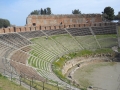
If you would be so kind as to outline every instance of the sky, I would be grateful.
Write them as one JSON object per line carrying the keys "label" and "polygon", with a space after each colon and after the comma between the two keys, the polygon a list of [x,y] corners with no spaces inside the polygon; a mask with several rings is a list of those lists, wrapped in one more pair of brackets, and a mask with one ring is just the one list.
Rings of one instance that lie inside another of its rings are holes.
{"label": "sky", "polygon": [[41,8],[45,9],[44,8],[50,7],[53,14],[72,14],[72,10],[77,9],[78,9],[82,12],[80,13],[89,14],[96,13],[100,13],[105,10],[104,9],[104,8],[109,6],[113,8],[114,10],[115,15],[117,15],[120,10],[120,0],[0,0],[0,18],[7,19],[9,20],[12,25],[20,26],[24,26],[26,23],[26,19],[29,14],[33,11],[36,10],[40,10]]}

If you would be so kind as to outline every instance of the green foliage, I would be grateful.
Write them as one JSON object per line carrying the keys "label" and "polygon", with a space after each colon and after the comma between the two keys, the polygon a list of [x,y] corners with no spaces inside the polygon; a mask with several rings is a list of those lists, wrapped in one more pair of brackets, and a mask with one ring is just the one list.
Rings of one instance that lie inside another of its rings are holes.
{"label": "green foliage", "polygon": [[0,73],[0,78],[5,79],[7,79],[7,77],[6,77],[1,74]]}
{"label": "green foliage", "polygon": [[108,20],[113,20],[114,18],[114,9],[110,7],[105,7],[104,10],[103,14],[105,15],[104,18]]}
{"label": "green foliage", "polygon": [[3,76],[0,74],[0,90],[28,90],[26,89],[21,86],[17,84],[12,81],[10,81],[7,77]]}
{"label": "green foliage", "polygon": [[81,14],[81,11],[78,10],[80,9],[76,9],[72,11],[72,14]]}
{"label": "green foliage", "polygon": [[51,13],[51,8],[47,7],[46,12],[47,15],[50,15]]}
{"label": "green foliage", "polygon": [[108,38],[116,38],[118,37],[114,34],[109,34],[105,35],[96,35],[97,39],[101,39]]}
{"label": "green foliage", "polygon": [[118,12],[118,15],[114,16],[114,20],[120,20],[120,12]]}
{"label": "green foliage", "polygon": [[[50,82],[49,84],[45,82],[44,83],[44,90],[47,90],[47,88],[50,90],[58,90],[58,87],[56,82],[50,81]],[[33,82],[31,85],[31,87],[35,88],[35,90],[43,90],[43,82],[39,82],[35,80]],[[28,85],[30,85],[30,82],[32,82],[31,80],[26,78],[22,78],[22,81]],[[59,89],[59,90],[63,90],[60,86]],[[54,85],[50,84],[51,83],[54,83]],[[39,71],[39,70],[38,69],[38,71]]]}
{"label": "green foliage", "polygon": [[31,12],[31,15],[38,15],[39,13],[39,11],[37,10],[35,10]]}
{"label": "green foliage", "polygon": [[105,53],[114,53],[112,49],[108,48],[101,48],[103,49],[99,49],[95,50],[94,54],[95,54],[98,53],[96,54]]}
{"label": "green foliage", "polygon": [[116,15],[115,17],[114,15],[114,20],[120,20],[120,15]]}
{"label": "green foliage", "polygon": [[67,82],[68,82],[70,81],[66,79],[64,75],[63,77],[62,71],[61,71],[66,61],[67,61],[73,58],[84,56],[89,56],[103,53],[105,54],[106,53],[113,53],[112,49],[108,48],[104,48],[102,49],[97,49],[93,51],[91,50],[83,50],[78,52],[74,52],[63,56],[59,58],[59,60],[53,62],[53,68],[52,68],[54,72],[55,72],[58,77]]}
{"label": "green foliage", "polygon": [[91,55],[93,52],[89,50],[83,50],[77,53],[76,54],[77,58],[79,56],[82,56]]}
{"label": "green foliage", "polygon": [[54,35],[50,37],[53,39],[62,38],[66,37],[71,38],[71,36],[67,34],[63,34],[61,35]]}
{"label": "green foliage", "polygon": [[46,9],[44,9],[44,13],[46,16],[47,12]]}
{"label": "green foliage", "polygon": [[30,13],[30,15],[50,15],[51,13],[51,8],[48,7],[44,9],[41,8],[40,10],[35,10]]}
{"label": "green foliage", "polygon": [[5,19],[0,19],[0,28],[5,27],[3,28],[8,28],[6,27],[10,26],[10,24],[9,20]]}
{"label": "green foliage", "polygon": [[54,63],[56,67],[58,67],[62,68],[62,67],[65,62],[67,58],[65,56],[61,56],[63,57],[59,58],[59,61],[55,62]]}
{"label": "green foliage", "polygon": [[43,9],[41,7],[41,15],[45,14],[44,13]]}
{"label": "green foliage", "polygon": [[[95,41],[94,37],[90,35],[84,36],[75,36],[76,40],[77,40],[85,47],[86,44],[86,47],[88,43],[88,51],[87,48],[83,50],[79,49],[79,47],[77,43],[75,42],[74,41],[70,35],[66,34],[63,34],[59,35],[53,35],[49,37],[46,40],[46,36],[34,38],[30,40],[34,43],[36,43],[33,47],[32,45],[32,49],[29,53],[33,55],[30,57],[29,56],[28,62],[30,65],[36,68],[38,68],[48,70],[44,68],[48,68],[48,69],[50,68],[46,66],[49,64],[42,63],[44,62],[43,60],[46,62],[53,62],[52,64],[52,69],[62,81],[63,79],[64,81],[69,83],[69,81],[62,73],[62,69],[64,65],[67,61],[77,57],[79,57],[83,56],[88,57],[92,55],[106,53],[112,53],[112,52],[111,48],[109,48],[103,47],[107,49],[97,49],[98,47],[99,46],[95,47],[94,42]],[[116,38],[118,37],[114,34],[109,34],[107,35],[96,35],[97,40],[106,40],[105,45],[108,46],[107,43],[109,44],[108,40],[109,41],[113,43],[115,42],[111,40],[111,39],[115,40],[112,38]],[[66,49],[65,49],[61,46],[62,45],[67,48],[67,49],[71,51],[66,54],[64,53]],[[42,59],[35,59],[36,56],[37,58],[41,57]],[[48,77],[43,74],[43,77],[47,78]],[[93,47],[93,49],[89,49],[89,47]],[[53,61],[56,57],[56,61]],[[56,42],[54,41],[58,41],[58,43]],[[61,44],[61,45],[60,46],[59,43]],[[41,73],[43,73],[42,70]],[[92,44],[90,43],[93,42]],[[60,56],[55,56],[58,55]],[[110,44],[111,46],[111,43]],[[62,55],[64,56],[61,56]]]}

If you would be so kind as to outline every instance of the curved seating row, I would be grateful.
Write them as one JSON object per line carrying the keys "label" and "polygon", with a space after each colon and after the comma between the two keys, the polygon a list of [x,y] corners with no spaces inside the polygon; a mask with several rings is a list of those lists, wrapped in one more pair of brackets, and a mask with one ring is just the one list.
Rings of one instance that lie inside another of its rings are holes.
{"label": "curved seating row", "polygon": [[[94,34],[93,36],[92,32],[88,29],[90,28],[72,28],[68,29],[50,30],[43,30],[24,32],[14,33],[4,34],[0,34],[0,57],[9,58],[11,64],[20,75],[21,71],[23,73],[25,73],[30,76],[34,76],[40,79],[40,80],[44,80],[44,78],[46,78],[50,80],[56,81],[62,84],[63,85],[69,85],[59,79],[53,72],[51,68],[51,67],[53,60],[54,60],[60,57],[65,54],[72,52],[77,51],[84,49],[94,49],[99,48],[98,42],[103,48],[114,46],[118,44],[117,41],[117,37],[110,35],[107,37],[103,37],[98,35],[109,34],[116,34],[116,27],[114,26],[112,26],[108,27],[91,27]],[[36,72],[37,70],[39,73],[39,74]],[[10,55],[10,59],[9,57]]]}

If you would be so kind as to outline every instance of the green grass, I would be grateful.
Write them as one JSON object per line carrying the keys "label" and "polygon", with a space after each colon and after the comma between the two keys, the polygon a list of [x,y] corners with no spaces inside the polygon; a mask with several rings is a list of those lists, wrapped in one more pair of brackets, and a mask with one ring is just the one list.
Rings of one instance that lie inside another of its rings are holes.
{"label": "green grass", "polygon": [[[31,87],[35,88],[36,90],[43,90],[43,86],[44,86],[44,90],[50,89],[50,90],[58,90],[59,87],[59,90],[63,90],[62,88],[57,86],[57,84],[56,85],[49,84],[45,82],[43,83],[43,82],[35,81],[35,80],[33,82],[30,80],[29,79],[24,79],[24,78],[22,78],[22,81],[25,82],[26,84],[30,85],[31,82]],[[44,85],[43,85],[44,84]]]}
{"label": "green grass", "polygon": [[109,38],[117,38],[117,35],[115,34],[108,34],[104,35],[96,35],[97,40],[98,39]]}
{"label": "green grass", "polygon": [[118,52],[120,52],[120,48],[118,48]]}
{"label": "green grass", "polygon": [[62,36],[62,38],[65,37],[71,38],[72,37],[68,34],[63,34],[59,35],[55,35],[49,36],[53,39],[61,38]]}
{"label": "green grass", "polygon": [[17,84],[12,81],[11,81],[7,78],[4,76],[3,77],[0,73],[0,90],[27,90],[27,89]]}
{"label": "green grass", "polygon": [[98,46],[96,41],[94,37],[92,36],[94,35],[87,35],[85,36],[75,36],[75,37],[80,44],[86,49],[88,49],[99,48],[99,46]]}
{"label": "green grass", "polygon": [[118,36],[120,36],[120,25],[118,28]]}
{"label": "green grass", "polygon": [[71,81],[67,80],[65,76],[63,75],[61,69],[62,71],[62,67],[63,67],[65,62],[72,59],[73,58],[79,57],[83,56],[81,57],[85,56],[89,56],[99,54],[103,54],[114,53],[111,49],[107,48],[103,49],[99,49],[92,51],[88,50],[84,50],[77,52],[71,53],[63,56],[59,58],[59,60],[53,62],[54,67],[53,70],[59,78],[60,78],[68,83]]}
{"label": "green grass", "polygon": [[[117,36],[115,34],[101,35],[96,35],[96,37],[98,41],[102,47],[102,49],[98,49],[99,47],[95,39],[92,35],[82,36],[75,36],[75,38],[78,42],[78,43],[69,35],[67,34],[63,34],[65,35],[53,35],[46,39],[45,36],[37,38],[34,38],[30,40],[34,43],[35,43],[34,46],[30,47],[33,49],[29,53],[36,57],[42,59],[32,59],[32,55],[31,57],[29,57],[28,61],[29,65],[31,63],[32,66],[36,68],[39,68],[37,63],[40,63],[41,66],[40,69],[43,65],[43,68],[41,69],[47,70],[44,68],[49,68],[41,61],[43,60],[47,62],[48,61],[52,62],[52,61],[57,55],[57,59],[53,62],[53,70],[59,78],[69,83],[69,81],[63,74],[62,76],[62,71],[61,71],[64,64],[67,61],[74,58],[84,56],[90,56],[92,55],[104,53],[104,54],[109,53],[113,53],[112,49],[109,47],[111,47],[118,44],[116,44]],[[80,44],[85,48],[83,51],[79,45]],[[66,53],[67,49],[69,51],[71,51]],[[50,59],[50,60],[47,59],[51,58]],[[110,48],[105,48],[108,47]],[[38,62],[35,61],[37,60]]]}

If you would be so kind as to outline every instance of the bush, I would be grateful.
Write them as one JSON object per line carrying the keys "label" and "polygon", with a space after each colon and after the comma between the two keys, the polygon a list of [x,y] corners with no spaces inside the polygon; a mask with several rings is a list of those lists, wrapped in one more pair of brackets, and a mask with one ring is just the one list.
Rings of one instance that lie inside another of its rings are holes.
{"label": "bush", "polygon": [[9,20],[5,19],[0,19],[0,28],[5,27],[3,28],[8,28],[6,27],[10,26],[10,24]]}

